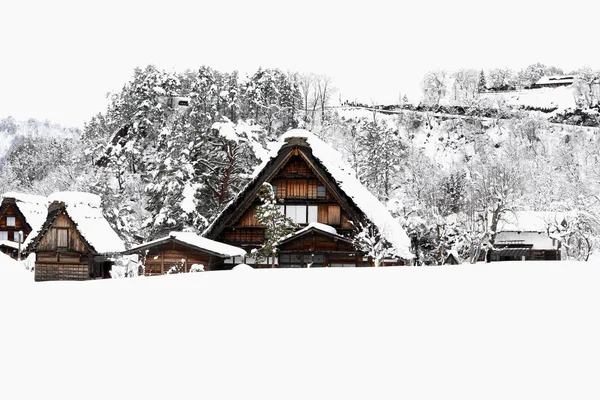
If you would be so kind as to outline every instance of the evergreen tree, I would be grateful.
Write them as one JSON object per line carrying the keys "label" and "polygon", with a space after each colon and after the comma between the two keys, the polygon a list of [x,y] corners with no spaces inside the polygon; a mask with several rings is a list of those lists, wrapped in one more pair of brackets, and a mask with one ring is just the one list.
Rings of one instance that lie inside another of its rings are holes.
{"label": "evergreen tree", "polygon": [[264,183],[261,188],[258,196],[262,204],[256,207],[256,217],[261,226],[265,227],[264,235],[265,239],[262,247],[253,252],[254,256],[257,260],[264,260],[268,257],[273,257],[277,255],[277,245],[284,237],[294,232],[298,227],[292,220],[283,214],[279,205],[277,204],[273,188],[269,183]]}
{"label": "evergreen tree", "polygon": [[480,71],[478,86],[478,92],[481,93],[486,91],[487,89],[487,84],[485,74],[483,70]]}

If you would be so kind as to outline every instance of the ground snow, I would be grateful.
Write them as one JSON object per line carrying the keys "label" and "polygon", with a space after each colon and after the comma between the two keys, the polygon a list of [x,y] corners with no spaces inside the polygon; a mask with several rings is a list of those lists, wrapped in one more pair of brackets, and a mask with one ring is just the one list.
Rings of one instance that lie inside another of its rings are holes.
{"label": "ground snow", "polygon": [[251,275],[225,271],[144,278],[80,282],[23,283],[12,279],[5,262],[0,262],[0,302],[2,306],[0,338],[0,398],[12,399],[53,398],[70,399],[147,398],[156,399],[479,399],[596,399],[600,394],[597,378],[600,373],[600,334],[598,316],[600,268],[593,264],[562,262],[513,262],[445,267],[422,267],[256,270]]}

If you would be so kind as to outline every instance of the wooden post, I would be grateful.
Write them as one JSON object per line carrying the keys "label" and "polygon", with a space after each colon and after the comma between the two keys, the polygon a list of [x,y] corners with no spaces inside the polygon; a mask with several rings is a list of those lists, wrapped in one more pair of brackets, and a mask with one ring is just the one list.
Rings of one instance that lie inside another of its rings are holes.
{"label": "wooden post", "polygon": [[164,252],[161,252],[161,275],[165,274],[164,273]]}

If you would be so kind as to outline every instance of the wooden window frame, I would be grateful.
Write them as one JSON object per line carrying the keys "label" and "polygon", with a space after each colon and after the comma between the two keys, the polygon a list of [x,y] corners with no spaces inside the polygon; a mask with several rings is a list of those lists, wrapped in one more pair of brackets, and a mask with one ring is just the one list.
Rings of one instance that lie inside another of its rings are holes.
{"label": "wooden window frame", "polygon": [[[327,191],[326,186],[322,185],[317,185],[317,198],[326,198],[327,196]],[[319,193],[322,192],[322,194]],[[323,190],[320,190],[321,189]]]}
{"label": "wooden window frame", "polygon": [[[7,227],[16,227],[16,217],[14,216],[6,216],[6,221]],[[9,219],[12,219],[12,224],[9,223]]]}
{"label": "wooden window frame", "polygon": [[[69,249],[69,229],[67,228],[53,228],[56,229],[56,248],[59,249]],[[60,232],[63,232],[63,230],[66,234],[66,245],[64,246],[60,246],[59,243],[60,242],[59,237]]]}

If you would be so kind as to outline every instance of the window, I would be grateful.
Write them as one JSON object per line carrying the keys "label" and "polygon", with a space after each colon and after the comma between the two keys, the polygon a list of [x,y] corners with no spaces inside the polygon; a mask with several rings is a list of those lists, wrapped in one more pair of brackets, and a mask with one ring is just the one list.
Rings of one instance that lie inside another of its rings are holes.
{"label": "window", "polygon": [[308,206],[308,223],[314,222],[318,222],[318,206]]}
{"label": "window", "polygon": [[325,186],[317,186],[317,197],[322,198],[326,197],[326,190]]}
{"label": "window", "polygon": [[8,240],[8,232],[6,231],[0,231],[0,240]]}
{"label": "window", "polygon": [[299,224],[307,224],[307,216],[306,214],[307,210],[307,206],[303,205],[298,205],[294,206],[288,205],[286,208],[286,216],[296,223]]}
{"label": "window", "polygon": [[68,229],[56,228],[57,247],[60,248],[67,248],[68,246]]}
{"label": "window", "polygon": [[6,217],[7,221],[7,226],[11,227],[15,227],[16,223],[16,220],[14,216],[8,216]]}

